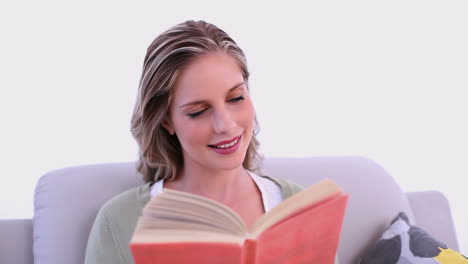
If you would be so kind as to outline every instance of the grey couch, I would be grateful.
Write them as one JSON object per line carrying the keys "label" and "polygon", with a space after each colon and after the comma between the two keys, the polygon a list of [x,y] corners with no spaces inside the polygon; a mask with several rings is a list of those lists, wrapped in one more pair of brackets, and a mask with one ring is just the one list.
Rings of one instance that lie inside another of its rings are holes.
{"label": "grey couch", "polygon": [[[13,220],[0,220],[0,264],[30,264],[34,263],[49,264],[74,264],[83,263],[87,240],[93,221],[100,206],[109,199],[119,193],[142,183],[140,176],[136,171],[134,163],[92,165],[66,168],[50,172],[41,177],[36,186],[34,203],[35,209],[33,219]],[[459,250],[448,202],[440,192],[431,191],[404,193],[394,180],[384,169],[374,162],[364,158],[356,157],[315,157],[313,158],[267,158],[264,163],[264,173],[274,177],[284,178],[302,185],[306,186],[326,177],[340,184],[350,196],[338,252],[340,264],[355,263],[366,248],[373,244],[394,217],[401,211],[405,211],[411,221],[445,243],[454,250]]]}

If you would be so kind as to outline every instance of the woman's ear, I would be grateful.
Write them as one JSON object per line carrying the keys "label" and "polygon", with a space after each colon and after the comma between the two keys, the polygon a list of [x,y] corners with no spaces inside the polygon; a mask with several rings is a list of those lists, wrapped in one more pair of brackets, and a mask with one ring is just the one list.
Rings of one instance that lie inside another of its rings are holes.
{"label": "woman's ear", "polygon": [[166,118],[165,118],[161,125],[162,125],[163,128],[167,130],[170,135],[174,135],[175,133],[174,128],[171,122],[171,121]]}

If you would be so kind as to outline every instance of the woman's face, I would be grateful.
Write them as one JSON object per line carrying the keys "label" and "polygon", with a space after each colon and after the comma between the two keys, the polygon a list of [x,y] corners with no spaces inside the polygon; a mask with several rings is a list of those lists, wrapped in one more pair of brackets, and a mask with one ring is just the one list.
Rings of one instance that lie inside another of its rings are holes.
{"label": "woman's face", "polygon": [[174,94],[169,117],[163,125],[171,134],[175,133],[179,140],[183,150],[184,164],[185,169],[199,167],[213,169],[229,170],[241,167],[253,133],[254,115],[254,109],[240,69],[235,60],[230,56],[224,53],[211,53],[201,56],[192,61],[179,75],[174,88]]}

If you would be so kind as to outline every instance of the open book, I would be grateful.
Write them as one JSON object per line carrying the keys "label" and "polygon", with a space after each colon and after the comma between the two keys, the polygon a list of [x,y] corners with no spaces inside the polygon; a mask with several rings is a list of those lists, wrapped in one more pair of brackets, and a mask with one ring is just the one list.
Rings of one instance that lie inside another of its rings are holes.
{"label": "open book", "polygon": [[330,264],[334,262],[348,198],[347,194],[333,181],[326,179],[301,191],[282,202],[258,219],[251,230],[247,230],[245,223],[234,211],[220,203],[194,194],[166,189],[147,203],[138,222],[130,244],[130,248],[136,264],[165,263],[179,264],[184,263],[262,264],[286,263],[290,264],[303,263]]}

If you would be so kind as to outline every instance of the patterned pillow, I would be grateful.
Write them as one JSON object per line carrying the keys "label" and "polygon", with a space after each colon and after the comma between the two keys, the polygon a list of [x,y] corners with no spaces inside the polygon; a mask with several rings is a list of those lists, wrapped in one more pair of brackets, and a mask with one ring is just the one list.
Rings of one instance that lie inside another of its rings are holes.
{"label": "patterned pillow", "polygon": [[451,264],[468,264],[468,259],[461,254],[449,248],[444,244],[431,237],[428,233],[420,228],[410,225],[408,218],[402,211],[392,222],[379,240],[371,248],[370,247],[358,263],[363,264]]}

